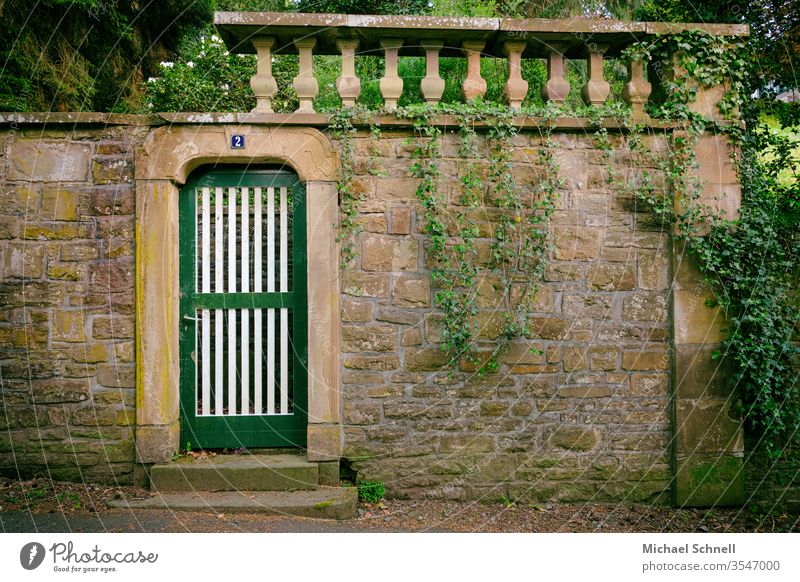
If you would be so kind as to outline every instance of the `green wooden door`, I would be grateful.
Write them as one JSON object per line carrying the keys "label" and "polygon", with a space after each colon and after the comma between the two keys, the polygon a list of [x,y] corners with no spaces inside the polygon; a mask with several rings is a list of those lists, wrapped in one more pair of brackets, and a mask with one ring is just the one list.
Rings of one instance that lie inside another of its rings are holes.
{"label": "green wooden door", "polygon": [[216,169],[193,174],[180,193],[180,275],[181,445],[189,441],[194,448],[304,447],[306,443],[307,413],[307,321],[305,192],[295,173],[266,169]]}

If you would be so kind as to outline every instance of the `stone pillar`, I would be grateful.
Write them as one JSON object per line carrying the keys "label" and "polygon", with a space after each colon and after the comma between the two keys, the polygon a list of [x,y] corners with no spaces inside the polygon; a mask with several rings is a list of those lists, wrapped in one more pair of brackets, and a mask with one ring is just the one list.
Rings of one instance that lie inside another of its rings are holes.
{"label": "stone pillar", "polygon": [[396,110],[398,100],[402,94],[403,86],[403,80],[397,73],[399,50],[403,43],[403,39],[391,38],[380,40],[381,47],[385,50],[385,73],[380,82],[380,90],[384,100],[386,109],[390,111]]}
{"label": "stone pillar", "polygon": [[527,94],[528,88],[528,82],[523,79],[521,73],[521,59],[522,53],[527,45],[527,41],[506,41],[503,46],[503,51],[508,59],[509,67],[509,77],[504,89],[504,95],[510,107],[515,110],[519,110]]}
{"label": "stone pillar", "polygon": [[318,83],[313,74],[312,51],[316,43],[316,37],[299,37],[294,39],[294,43],[298,50],[299,54],[299,74],[293,81],[293,86],[299,98],[299,106],[296,113],[314,113],[313,102],[319,91]]}
{"label": "stone pillar", "polygon": [[603,55],[608,48],[608,45],[596,44],[590,44],[588,50],[588,79],[581,92],[582,98],[587,105],[599,106],[605,102],[610,92],[610,84],[603,78]]}
{"label": "stone pillar", "polygon": [[439,76],[439,52],[443,45],[443,41],[439,40],[422,40],[421,47],[425,49],[426,55],[426,75],[422,80],[420,85],[422,94],[427,103],[434,105],[439,102],[443,94],[445,86],[445,81]]}
{"label": "stone pillar", "polygon": [[549,51],[547,61],[548,77],[548,81],[542,89],[542,97],[547,101],[552,101],[558,104],[563,103],[567,96],[570,90],[570,85],[565,76],[565,68],[566,60],[562,51],[566,50],[566,46],[558,43],[554,43],[546,47]]}
{"label": "stone pillar", "polygon": [[480,53],[483,49],[485,45],[485,40],[468,40],[462,42],[462,49],[467,58],[467,75],[462,85],[462,93],[467,101],[484,96],[487,89],[487,82],[481,77],[480,66]]}
{"label": "stone pillar", "polygon": [[272,55],[271,50],[275,42],[275,37],[271,36],[257,36],[252,39],[253,46],[255,47],[257,54],[257,72],[251,79],[250,84],[256,97],[256,106],[251,112],[264,113],[272,113],[271,99],[277,94],[278,88],[272,73]]}
{"label": "stone pillar", "polygon": [[[681,244],[676,244],[673,253],[673,302],[675,360],[674,364],[675,504],[692,506],[737,505],[745,501],[744,474],[744,445],[742,421],[737,411],[738,395],[731,387],[728,368],[724,359],[712,359],[712,353],[720,348],[728,323],[721,308],[714,306],[712,288],[706,282],[695,261]],[[696,177],[702,187],[698,202],[731,218],[737,218],[741,199],[739,180],[730,158],[731,146],[726,136],[703,134],[695,147],[698,165]],[[703,109],[706,116],[716,110],[716,98],[722,91],[717,87],[699,91],[695,107]],[[675,131],[674,138],[685,138],[685,134]],[[680,209],[681,200],[675,199],[676,210]]]}
{"label": "stone pillar", "polygon": [[178,449],[180,436],[179,415],[179,349],[178,292],[179,288],[178,217],[178,190],[169,179],[136,181],[136,314],[135,327],[137,371],[136,376],[136,458],[139,463],[157,463],[169,460]]}
{"label": "stone pillar", "polygon": [[631,105],[632,111],[632,116],[634,120],[643,120],[647,118],[644,107],[652,91],[652,85],[645,79],[644,72],[644,63],[640,60],[636,60],[628,63],[628,69],[629,79],[628,83],[624,86],[622,95],[625,102]]}
{"label": "stone pillar", "polygon": [[344,107],[353,107],[361,91],[361,85],[360,80],[355,72],[355,52],[359,43],[358,39],[338,39],[337,44],[342,56],[342,72],[341,76],[337,78],[336,85],[337,90],[341,98]]}
{"label": "stone pillar", "polygon": [[338,219],[338,203],[336,183],[310,181],[306,183],[307,198],[308,264],[308,300],[309,304],[308,325],[308,383],[309,403],[307,439],[308,460],[313,461],[326,461],[337,460],[341,457],[342,439],[339,388],[339,345],[340,323],[338,269],[339,259],[336,238]]}

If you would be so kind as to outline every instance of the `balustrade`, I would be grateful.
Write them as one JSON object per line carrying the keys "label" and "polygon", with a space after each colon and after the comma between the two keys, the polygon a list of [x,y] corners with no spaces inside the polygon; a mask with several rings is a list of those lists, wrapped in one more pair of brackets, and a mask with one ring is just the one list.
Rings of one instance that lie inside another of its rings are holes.
{"label": "balustrade", "polygon": [[[466,75],[461,88],[466,100],[486,96],[487,84],[481,75],[481,60],[503,58],[507,64],[508,77],[502,94],[510,107],[518,110],[529,93],[529,84],[522,76],[522,59],[545,59],[548,77],[541,90],[545,100],[563,104],[572,89],[566,75],[568,60],[586,61],[587,80],[579,93],[588,106],[600,106],[609,99],[611,87],[603,72],[604,59],[616,56],[627,46],[660,33],[678,33],[687,29],[702,28],[711,33],[735,36],[748,34],[747,26],[712,24],[671,24],[626,22],[606,20],[552,20],[322,14],[217,12],[215,23],[227,45],[233,52],[257,54],[257,70],[250,83],[257,99],[253,112],[272,113],[271,101],[279,90],[272,72],[273,54],[299,54],[299,72],[292,83],[299,100],[298,113],[314,113],[313,101],[319,92],[319,84],[313,73],[313,55],[341,55],[341,74],[335,82],[344,107],[354,107],[361,92],[362,81],[356,74],[355,59],[357,54],[384,56],[385,72],[378,85],[387,110],[395,110],[406,86],[398,73],[399,58],[403,56],[424,56],[426,74],[420,81],[420,92],[427,103],[434,104],[441,100],[446,82],[440,75],[439,60],[441,56],[466,58]],[[631,106],[634,118],[642,118],[653,85],[646,79],[646,67],[640,60],[628,63],[628,79],[620,97]]]}

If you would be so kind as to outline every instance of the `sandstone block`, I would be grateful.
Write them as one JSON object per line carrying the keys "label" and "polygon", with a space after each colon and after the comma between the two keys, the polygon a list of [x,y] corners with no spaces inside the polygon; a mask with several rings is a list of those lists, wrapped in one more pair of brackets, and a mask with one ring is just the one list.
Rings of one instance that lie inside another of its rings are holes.
{"label": "sandstone block", "polygon": [[398,237],[368,233],[364,237],[362,247],[362,267],[367,271],[383,271],[388,272],[417,270],[419,257],[419,245],[418,241],[409,237]]}
{"label": "sandstone block", "polygon": [[564,369],[566,372],[589,369],[589,360],[585,348],[581,347],[564,347],[562,351],[562,358]]}
{"label": "sandstone block", "polygon": [[665,293],[651,292],[639,292],[628,295],[624,298],[622,312],[624,320],[632,321],[663,322],[667,320],[667,299]]}
{"label": "sandstone block", "polygon": [[36,189],[17,185],[8,185],[0,189],[0,214],[18,214],[27,215],[38,212],[39,208],[39,193]]}
{"label": "sandstone block", "polygon": [[89,242],[82,242],[78,243],[64,243],[60,245],[60,260],[65,262],[74,261],[83,262],[93,260],[98,258],[100,253],[99,243]]}
{"label": "sandstone block", "polygon": [[388,297],[389,287],[389,276],[384,274],[374,273],[356,273],[352,272],[343,274],[343,279],[342,292],[348,295],[359,297]]}
{"label": "sandstone block", "polygon": [[413,349],[406,350],[405,359],[405,369],[409,371],[433,371],[441,368],[448,363],[449,357],[443,350],[436,348],[425,348],[421,349]]}
{"label": "sandstone block", "polygon": [[350,322],[354,323],[361,322],[368,322],[372,320],[373,316],[373,307],[372,303],[365,301],[343,300],[342,303],[342,320],[345,322]]}
{"label": "sandstone block", "polygon": [[448,418],[452,416],[452,410],[450,404],[423,404],[399,402],[393,403],[387,402],[384,406],[384,414],[387,418],[416,420],[421,419],[437,419]]}
{"label": "sandstone block", "polygon": [[42,196],[41,214],[44,219],[58,221],[76,221],[78,218],[78,210],[80,193],[78,191],[65,189],[45,189]]}
{"label": "sandstone block", "polygon": [[344,423],[348,425],[371,425],[378,424],[381,419],[381,405],[378,403],[359,401],[345,401],[344,406]]}
{"label": "sandstone block", "polygon": [[597,290],[612,291],[631,290],[635,288],[636,284],[636,276],[635,265],[631,263],[602,263],[590,268],[589,273],[589,278],[592,290]]}
{"label": "sandstone block", "polygon": [[92,326],[92,337],[96,339],[129,339],[133,337],[134,329],[134,323],[132,318],[123,316],[98,316],[93,319]]}
{"label": "sandstone block", "polygon": [[101,343],[95,343],[91,344],[85,343],[82,345],[75,346],[72,351],[72,359],[78,363],[96,363],[108,361],[109,356],[107,347]]}
{"label": "sandstone block", "polygon": [[81,402],[89,399],[91,385],[89,380],[52,379],[33,382],[31,384],[33,402],[37,404],[49,404],[73,402]]}
{"label": "sandstone block", "polygon": [[15,216],[0,216],[0,239],[13,239],[19,236],[21,220]]}
{"label": "sandstone block", "polygon": [[47,222],[45,223],[26,223],[22,231],[22,238],[30,240],[60,240],[86,238],[92,237],[92,227],[90,223],[76,222]]}
{"label": "sandstone block", "polygon": [[118,364],[114,365],[108,364],[103,365],[99,365],[97,369],[97,381],[100,386],[126,388],[135,388],[135,366],[127,364]]}
{"label": "sandstone block", "polygon": [[568,386],[560,388],[558,393],[561,398],[600,398],[612,396],[613,392],[610,386],[604,385],[598,385],[596,386]]}
{"label": "sandstone block", "polygon": [[82,342],[86,339],[84,327],[85,321],[85,317],[83,311],[69,311],[57,310],[53,312],[52,325],[52,333],[53,339],[57,341],[74,342]]}
{"label": "sandstone block", "polygon": [[9,148],[9,159],[8,176],[10,180],[57,182],[82,182],[88,179],[90,148],[88,144],[31,140],[19,140]]}
{"label": "sandstone block", "polygon": [[392,295],[392,304],[402,307],[428,307],[430,304],[430,278],[426,275],[420,276],[414,276],[406,275],[400,276],[395,279]]}
{"label": "sandstone block", "polygon": [[110,426],[116,424],[117,415],[115,410],[107,407],[101,407],[89,406],[75,410],[71,416],[71,421],[73,425],[80,426]]}
{"label": "sandstone block", "polygon": [[391,221],[389,230],[390,234],[406,235],[411,234],[411,227],[412,211],[410,206],[398,206],[392,208],[390,212]]}
{"label": "sandstone block", "polygon": [[92,179],[95,184],[101,184],[132,183],[134,174],[132,164],[121,157],[115,156],[95,156],[92,162]]}
{"label": "sandstone block", "polygon": [[654,253],[640,252],[638,266],[638,284],[641,289],[654,290],[663,290],[669,288],[669,257],[664,253],[658,252]]}
{"label": "sandstone block", "polygon": [[551,433],[548,441],[551,445],[568,450],[581,451],[587,451],[596,447],[602,441],[602,433],[596,429],[577,427],[559,427]]}
{"label": "sandstone block", "polygon": [[639,397],[662,397],[667,395],[669,390],[669,376],[664,373],[656,373],[652,374],[631,374],[631,395]]}
{"label": "sandstone block", "polygon": [[11,243],[0,250],[2,258],[2,262],[0,262],[0,279],[24,278],[25,279],[37,279],[43,277],[43,272],[45,252],[45,247],[40,244],[16,243]]}
{"label": "sandstone block", "polygon": [[665,350],[660,351],[623,351],[622,364],[622,370],[639,371],[662,370],[668,370],[670,365],[670,354]]}
{"label": "sandstone block", "polygon": [[355,353],[362,352],[388,352],[397,350],[397,329],[393,326],[387,325],[376,324],[372,325],[346,325],[342,327],[342,333],[343,351]]}
{"label": "sandstone block", "polygon": [[397,369],[399,365],[399,356],[393,355],[356,356],[344,357],[343,364],[345,368],[360,370],[366,370],[381,371]]}
{"label": "sandstone block", "polygon": [[590,354],[591,370],[604,370],[608,371],[617,369],[617,362],[619,351],[617,348],[609,347],[592,347],[590,350]]}
{"label": "sandstone block", "polygon": [[107,186],[92,188],[89,193],[89,199],[88,210],[90,214],[101,216],[108,215],[131,215],[134,211],[134,206],[135,194],[132,186],[120,184],[113,186]]}
{"label": "sandstone block", "polygon": [[556,259],[569,261],[576,260],[587,260],[597,258],[602,247],[603,229],[594,227],[568,226],[555,226],[554,231]]}

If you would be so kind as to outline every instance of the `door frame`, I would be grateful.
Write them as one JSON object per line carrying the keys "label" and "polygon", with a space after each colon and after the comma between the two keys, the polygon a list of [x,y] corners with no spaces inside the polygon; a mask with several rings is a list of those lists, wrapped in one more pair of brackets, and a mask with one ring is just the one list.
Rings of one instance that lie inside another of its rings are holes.
{"label": "door frame", "polygon": [[[305,185],[306,195],[308,302],[308,399],[307,456],[311,461],[332,461],[341,458],[343,433],[339,376],[339,344],[340,322],[338,268],[339,258],[336,231],[338,220],[338,200],[336,184],[339,170],[338,156],[325,135],[314,128],[270,125],[271,116],[249,116],[249,124],[237,125],[226,115],[221,123],[187,116],[185,122],[153,129],[136,155],[136,443],[137,463],[150,464],[170,460],[180,446],[179,251],[179,190],[194,169],[207,164],[236,164],[244,170],[254,164],[278,164],[294,171]],[[232,134],[245,135],[246,150],[230,149]]]}

